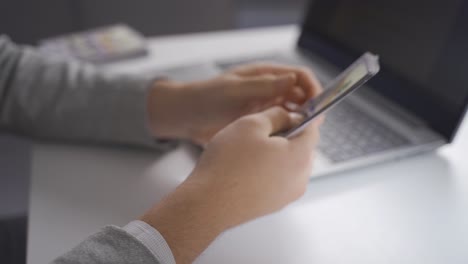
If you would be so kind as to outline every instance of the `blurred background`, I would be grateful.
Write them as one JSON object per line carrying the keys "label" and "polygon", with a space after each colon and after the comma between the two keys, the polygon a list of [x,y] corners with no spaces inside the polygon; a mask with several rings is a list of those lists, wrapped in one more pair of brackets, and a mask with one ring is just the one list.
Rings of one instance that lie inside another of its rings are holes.
{"label": "blurred background", "polygon": [[146,36],[151,36],[232,29],[278,25],[296,23],[300,22],[304,5],[308,4],[306,0],[173,0],[169,1],[158,0],[41,0],[2,0],[0,12],[0,33],[6,33],[15,41],[20,43],[35,44],[41,39],[66,33],[122,22],[128,24],[141,32]]}

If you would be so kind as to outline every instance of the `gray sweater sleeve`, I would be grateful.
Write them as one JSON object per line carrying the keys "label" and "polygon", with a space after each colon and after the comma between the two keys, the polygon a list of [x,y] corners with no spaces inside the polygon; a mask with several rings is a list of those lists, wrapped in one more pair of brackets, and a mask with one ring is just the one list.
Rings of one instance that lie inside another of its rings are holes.
{"label": "gray sweater sleeve", "polygon": [[80,263],[93,264],[105,264],[109,263],[116,264],[133,263],[150,264],[157,264],[159,263],[155,256],[139,241],[134,237],[120,228],[113,226],[109,226],[80,243],[80,244],[64,255],[55,260],[52,264],[76,264]]}
{"label": "gray sweater sleeve", "polygon": [[157,144],[149,134],[146,124],[146,91],[150,85],[150,79],[129,75],[121,75],[105,73],[87,64],[43,57],[30,48],[16,46],[6,37],[0,35],[0,129],[8,130],[13,132],[27,135],[39,139],[112,144],[122,144],[138,146],[167,148],[167,144]]}

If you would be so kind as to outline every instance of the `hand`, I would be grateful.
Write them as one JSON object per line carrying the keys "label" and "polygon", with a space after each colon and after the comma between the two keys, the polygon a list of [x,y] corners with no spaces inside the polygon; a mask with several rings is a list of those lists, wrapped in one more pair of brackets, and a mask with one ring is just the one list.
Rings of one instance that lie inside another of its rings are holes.
{"label": "hand", "polygon": [[318,139],[318,125],[314,123],[296,137],[290,139],[272,135],[289,128],[300,121],[280,107],[275,107],[263,112],[242,117],[219,132],[208,145],[198,164],[187,180],[163,201],[141,219],[155,227],[166,239],[178,263],[190,263],[221,233],[227,229],[253,219],[276,211],[302,196],[306,189],[312,167],[313,151]]}
{"label": "hand", "polygon": [[198,186],[207,185],[210,199],[218,200],[228,218],[228,227],[235,226],[247,221],[276,211],[302,196],[306,189],[312,167],[314,148],[318,140],[318,130],[317,124],[313,124],[304,132],[298,136],[291,139],[273,135],[300,123],[302,118],[293,116],[280,107],[275,107],[263,112],[242,118],[216,135],[209,144],[187,183]]}
{"label": "hand", "polygon": [[160,138],[173,138],[190,140],[196,143],[204,145],[220,130],[233,121],[244,115],[261,111],[275,105],[282,105],[292,111],[291,106],[303,104],[307,99],[313,97],[321,91],[321,87],[312,72],[301,68],[268,64],[254,64],[235,68],[213,79],[199,82],[180,83],[169,81],[158,81],[149,93],[148,102],[149,123],[153,135]]}

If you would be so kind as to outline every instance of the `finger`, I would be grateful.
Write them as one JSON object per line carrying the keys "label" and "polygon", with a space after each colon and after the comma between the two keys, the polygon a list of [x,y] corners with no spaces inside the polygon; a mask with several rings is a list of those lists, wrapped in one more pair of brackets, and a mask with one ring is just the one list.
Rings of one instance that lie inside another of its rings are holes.
{"label": "finger", "polygon": [[268,109],[275,106],[281,106],[283,103],[284,99],[282,97],[278,97],[278,98],[264,102],[261,104],[262,110]]}
{"label": "finger", "polygon": [[263,110],[276,106],[282,106],[284,104],[284,100],[285,100],[283,96],[278,96],[280,97],[277,97],[272,100],[265,101],[263,104]]}
{"label": "finger", "polygon": [[284,65],[268,63],[259,63],[257,64],[253,64],[241,66],[234,68],[231,72],[238,74],[242,76],[252,76],[264,74],[283,74],[293,72],[297,75],[297,84],[303,89],[309,99],[319,94],[323,90],[321,85],[315,75],[310,69]]}
{"label": "finger", "polygon": [[300,125],[303,121],[305,117],[301,114],[296,112],[290,112],[289,115],[291,119],[292,124],[292,128],[293,127]]}
{"label": "finger", "polygon": [[253,101],[250,105],[249,103],[247,113],[251,114],[260,112],[275,106],[283,106],[284,99],[280,96],[271,100],[261,101]]}
{"label": "finger", "polygon": [[315,121],[313,121],[299,134],[291,139],[291,140],[295,146],[302,149],[307,152],[309,152],[315,148],[318,143],[319,139],[319,122]]}
{"label": "finger", "polygon": [[316,96],[320,93],[321,93],[323,89],[320,83],[314,73],[310,70],[306,68],[299,68],[296,73],[297,74],[298,82],[297,80],[298,85],[302,87],[307,96],[307,98],[312,98]]}
{"label": "finger", "polygon": [[280,96],[278,97],[273,100],[273,104],[270,106],[273,106],[278,105],[278,106],[283,104],[285,100],[286,99],[282,96]]}
{"label": "finger", "polygon": [[283,74],[291,72],[293,72],[298,68],[296,67],[290,66],[282,64],[272,63],[252,63],[254,64],[249,64],[241,65],[230,70],[230,72],[238,75],[245,76],[253,76],[265,74]]}
{"label": "finger", "polygon": [[290,101],[287,101],[283,103],[282,106],[286,109],[291,112],[298,112],[300,108],[300,106],[299,105],[295,103]]}
{"label": "finger", "polygon": [[271,135],[288,129],[294,124],[294,120],[292,119],[287,111],[281,107],[275,106],[264,111],[260,113],[256,114],[261,121],[262,127],[265,134]]}
{"label": "finger", "polygon": [[240,80],[240,84],[243,88],[243,92],[248,96],[252,96],[258,98],[269,98],[280,95],[284,94],[295,84],[296,80],[296,76],[291,73],[287,74],[279,75],[265,74],[251,77],[247,77]]}
{"label": "finger", "polygon": [[288,101],[293,102],[300,105],[304,103],[306,99],[306,95],[303,90],[299,87],[297,87],[297,86],[292,89],[289,90],[285,97],[287,102]]}

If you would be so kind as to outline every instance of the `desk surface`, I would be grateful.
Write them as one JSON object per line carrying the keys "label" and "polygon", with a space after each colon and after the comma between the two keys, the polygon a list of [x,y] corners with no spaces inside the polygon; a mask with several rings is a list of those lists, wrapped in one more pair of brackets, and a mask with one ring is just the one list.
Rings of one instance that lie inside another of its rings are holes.
{"label": "desk surface", "polygon": [[[408,159],[323,178],[312,180],[304,197],[281,212],[259,219],[226,232],[211,245],[195,263],[316,263],[412,263],[461,263],[468,263],[468,164],[466,155],[468,148],[468,125],[466,121],[453,145],[447,146],[436,152]],[[71,248],[90,234],[107,224],[123,225],[141,214],[155,202],[169,192],[187,176],[194,164],[194,156],[189,149],[182,147],[161,157],[148,152],[107,148],[35,144],[33,148],[32,181],[29,226],[28,263],[46,263]],[[293,47],[298,34],[295,27],[276,28],[155,38],[151,40],[151,57],[113,65],[109,70],[122,71],[142,71],[157,67],[176,65],[181,63],[207,61],[213,58],[269,52]]]}

